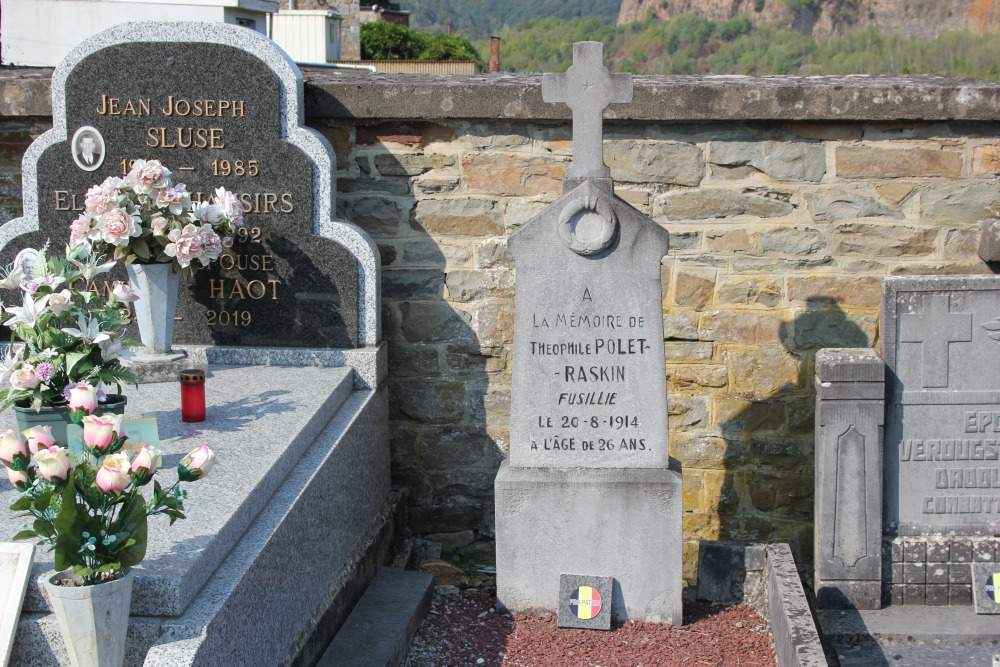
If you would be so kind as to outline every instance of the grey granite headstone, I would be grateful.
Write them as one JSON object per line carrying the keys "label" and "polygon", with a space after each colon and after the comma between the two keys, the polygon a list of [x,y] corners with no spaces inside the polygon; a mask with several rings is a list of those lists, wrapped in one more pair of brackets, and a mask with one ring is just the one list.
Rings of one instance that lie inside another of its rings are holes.
{"label": "grey granite headstone", "polygon": [[[602,44],[589,42],[574,44],[574,64],[567,74],[543,76],[543,99],[568,102],[573,110],[574,160],[563,187],[565,194],[512,234],[508,244],[516,266],[510,458],[502,464],[495,480],[498,600],[512,612],[533,607],[561,608],[565,601],[559,591],[560,575],[567,572],[600,572],[615,579],[612,619],[681,623],[681,477],[678,464],[669,457],[660,264],[668,246],[668,233],[616,196],[602,153],[602,112],[609,102],[630,101],[631,83],[627,76],[610,74],[602,64]],[[576,547],[582,537],[587,548]]]}
{"label": "grey granite headstone", "polygon": [[557,627],[607,630],[611,629],[613,589],[613,578],[571,574],[562,574],[560,578],[559,603],[557,614]]}
{"label": "grey granite headstone", "polygon": [[[302,74],[284,52],[260,33],[226,23],[124,23],[95,35],[73,50],[55,71],[52,82],[53,127],[32,144],[23,159],[24,216],[0,227],[0,260],[8,264],[23,246],[39,247],[48,240],[59,251],[68,239],[70,222],[81,212],[86,189],[110,176],[123,176],[133,159],[159,159],[188,190],[207,198],[216,187],[226,187],[243,199],[248,229],[212,268],[198,272],[195,282],[181,287],[175,331],[176,343],[356,348],[375,345],[379,340],[379,259],[374,243],[359,227],[333,217],[335,190],[332,146],[318,133],[304,127]],[[87,134],[94,139],[96,160],[87,163],[77,149]]]}
{"label": "grey granite headstone", "polygon": [[977,614],[1000,614],[1000,566],[996,563],[973,563],[972,568],[973,596]]}
{"label": "grey granite headstone", "polygon": [[660,272],[660,261],[669,248],[667,232],[614,195],[602,152],[601,113],[608,102],[631,99],[631,78],[608,74],[601,62],[603,45],[595,41],[574,44],[574,64],[566,74],[543,76],[543,94],[547,101],[570,101],[574,112],[574,176],[567,175],[567,185],[585,179],[511,235],[508,245],[517,268],[511,426],[511,461],[514,466],[563,467],[665,467],[669,461]]}
{"label": "grey granite headstone", "polygon": [[883,286],[882,336],[883,356],[888,369],[886,402],[884,511],[886,532],[899,535],[949,534],[966,535],[993,535],[1000,532],[1000,322],[1000,276],[941,277],[888,277]]}

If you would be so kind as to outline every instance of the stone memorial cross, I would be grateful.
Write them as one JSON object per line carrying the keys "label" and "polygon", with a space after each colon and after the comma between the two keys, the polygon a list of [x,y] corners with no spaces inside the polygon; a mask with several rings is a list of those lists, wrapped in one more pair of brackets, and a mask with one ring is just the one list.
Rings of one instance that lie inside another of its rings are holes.
{"label": "stone memorial cross", "polygon": [[624,74],[611,74],[603,64],[603,44],[599,42],[578,42],[573,47],[574,63],[564,74],[543,74],[542,87],[543,101],[549,103],[565,103],[573,112],[573,161],[566,174],[566,180],[573,181],[589,178],[610,178],[610,171],[603,159],[603,136],[602,119],[605,108],[611,103],[626,103],[632,101],[633,85],[631,76]]}

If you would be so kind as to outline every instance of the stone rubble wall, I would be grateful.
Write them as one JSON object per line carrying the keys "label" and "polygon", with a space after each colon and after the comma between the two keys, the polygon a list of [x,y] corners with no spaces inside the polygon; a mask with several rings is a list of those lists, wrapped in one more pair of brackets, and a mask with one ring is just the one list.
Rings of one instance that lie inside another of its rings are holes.
{"label": "stone rubble wall", "polygon": [[[1000,109],[995,84],[888,81],[760,79],[681,81],[675,97],[667,97],[665,76],[638,83],[636,110],[606,122],[605,152],[619,196],[669,230],[672,246],[662,265],[671,452],[684,466],[685,577],[695,580],[699,539],[790,543],[800,565],[812,549],[814,355],[822,347],[876,347],[881,278],[890,275],[992,272],[976,255],[980,223],[1000,210]],[[379,244],[383,265],[384,328],[388,339],[393,483],[410,487],[409,525],[414,534],[487,553],[491,550],[493,478],[508,446],[514,271],[504,243],[511,232],[559,196],[572,149],[569,123],[540,103],[537,76],[487,88],[488,77],[340,78],[306,85],[307,121],[329,138],[337,153],[338,214],[364,228]],[[20,158],[31,139],[47,127],[43,114],[18,111],[45,107],[9,93],[48,83],[0,80],[0,177],[0,213],[5,221],[19,214]],[[705,109],[690,98],[719,99],[719,105]],[[909,103],[919,89],[923,105]]]}

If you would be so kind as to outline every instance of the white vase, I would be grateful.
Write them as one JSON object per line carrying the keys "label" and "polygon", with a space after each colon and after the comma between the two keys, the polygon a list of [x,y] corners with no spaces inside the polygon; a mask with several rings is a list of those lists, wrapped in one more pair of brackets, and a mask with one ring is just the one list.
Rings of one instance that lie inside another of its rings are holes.
{"label": "white vase", "polygon": [[171,263],[135,264],[126,264],[131,287],[140,298],[132,305],[138,321],[141,341],[144,346],[144,354],[151,356],[168,355],[171,351],[178,289],[180,276]]}
{"label": "white vase", "polygon": [[61,586],[54,583],[62,579],[70,579],[75,577],[70,569],[53,575],[45,581],[45,586],[52,609],[58,621],[60,629],[71,663],[75,667],[122,667],[124,661],[130,602],[134,572],[126,570],[125,575],[113,581],[92,586]]}

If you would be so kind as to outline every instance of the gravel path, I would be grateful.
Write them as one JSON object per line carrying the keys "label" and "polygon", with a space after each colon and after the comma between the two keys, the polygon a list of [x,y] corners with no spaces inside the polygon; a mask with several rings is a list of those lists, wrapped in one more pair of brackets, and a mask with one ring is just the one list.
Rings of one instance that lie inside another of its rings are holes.
{"label": "gravel path", "polygon": [[685,602],[683,627],[630,621],[610,632],[556,628],[555,616],[550,613],[508,615],[496,612],[494,593],[488,586],[461,590],[454,586],[437,586],[430,611],[409,649],[404,667],[702,667],[709,666],[772,667],[776,666],[772,637],[763,619],[745,605],[724,607],[702,602]]}

